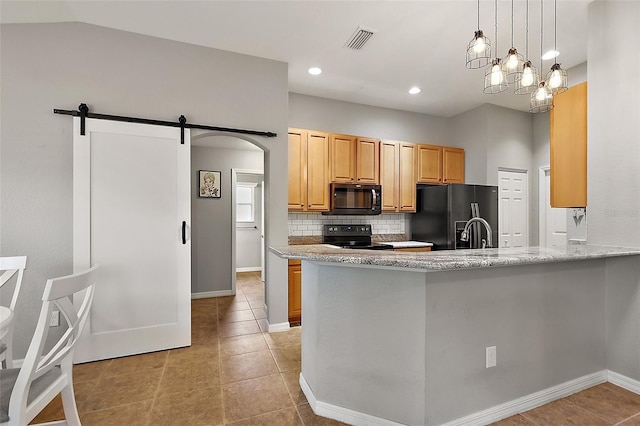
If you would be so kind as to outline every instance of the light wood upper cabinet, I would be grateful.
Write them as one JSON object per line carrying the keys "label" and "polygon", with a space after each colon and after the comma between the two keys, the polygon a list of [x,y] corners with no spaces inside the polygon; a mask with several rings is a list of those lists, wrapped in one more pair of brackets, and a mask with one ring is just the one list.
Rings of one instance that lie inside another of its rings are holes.
{"label": "light wood upper cabinet", "polygon": [[377,184],[379,183],[379,168],[380,160],[379,156],[380,150],[380,141],[377,139],[359,137],[356,141],[356,183]]}
{"label": "light wood upper cabinet", "polygon": [[329,210],[329,137],[327,133],[295,129],[289,129],[289,148],[288,205],[289,211],[313,211],[320,212]]}
{"label": "light wood upper cabinet", "polygon": [[355,183],[356,171],[356,136],[330,134],[330,148],[331,182]]}
{"label": "light wood upper cabinet", "polygon": [[330,134],[330,149],[331,181],[345,183],[379,184],[379,139],[363,138],[354,136]]}
{"label": "light wood upper cabinet", "polygon": [[398,211],[399,191],[399,168],[400,164],[399,155],[399,144],[394,141],[380,141],[380,181],[382,189],[382,198],[381,205],[382,211],[387,211],[394,212]]}
{"label": "light wood upper cabinet", "polygon": [[289,129],[288,138],[288,207],[289,211],[303,211],[306,203],[306,151],[307,145],[306,141],[307,135],[305,131],[294,129]]}
{"label": "light wood upper cabinet", "polygon": [[464,149],[442,146],[420,144],[416,146],[418,150],[417,173],[417,183],[424,184],[437,184],[464,183],[465,158]]}
{"label": "light wood upper cabinet", "polygon": [[416,182],[415,175],[416,145],[402,142],[388,141],[381,141],[380,146],[380,180],[382,188],[382,210],[390,212],[416,212]]}
{"label": "light wood upper cabinet", "polygon": [[570,87],[565,93],[554,96],[554,108],[550,111],[550,186],[551,207],[586,207],[587,203],[587,82]]}
{"label": "light wood upper cabinet", "polygon": [[442,183],[443,157],[443,147],[431,145],[419,144],[418,147],[417,183]]}
{"label": "light wood upper cabinet", "polygon": [[398,210],[401,212],[416,212],[416,168],[417,146],[413,144],[401,142],[399,145],[399,157],[400,161],[399,172],[399,206]]}
{"label": "light wood upper cabinet", "polygon": [[443,183],[447,184],[450,183],[464,183],[465,177],[465,153],[464,149],[447,147],[443,147]]}

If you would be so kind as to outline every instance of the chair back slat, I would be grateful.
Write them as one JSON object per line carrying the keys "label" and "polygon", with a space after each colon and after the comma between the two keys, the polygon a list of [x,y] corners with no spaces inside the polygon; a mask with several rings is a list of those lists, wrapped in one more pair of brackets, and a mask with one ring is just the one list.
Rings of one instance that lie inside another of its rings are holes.
{"label": "chair back slat", "polygon": [[[26,419],[25,425],[37,414],[40,408],[36,403],[28,404],[28,397],[33,381],[49,372],[54,368],[61,366],[61,376],[55,381],[61,385],[53,384],[44,392],[59,392],[59,386],[72,386],[72,365],[73,351],[88,317],[94,294],[98,265],[79,273],[59,278],[50,279],[46,282],[40,314],[32,340],[17,378],[11,397],[9,405],[9,417]],[[58,338],[47,352],[43,354],[49,330],[51,313],[55,309],[59,309],[68,326],[67,330]],[[80,306],[77,310],[71,301],[74,295],[82,296]]]}
{"label": "chair back slat", "polygon": [[0,257],[0,271],[4,271],[0,277],[0,288],[6,284],[17,273],[16,281],[9,307],[11,310],[15,310],[15,308],[22,283],[24,271],[26,267],[26,256],[13,256],[11,257]]}

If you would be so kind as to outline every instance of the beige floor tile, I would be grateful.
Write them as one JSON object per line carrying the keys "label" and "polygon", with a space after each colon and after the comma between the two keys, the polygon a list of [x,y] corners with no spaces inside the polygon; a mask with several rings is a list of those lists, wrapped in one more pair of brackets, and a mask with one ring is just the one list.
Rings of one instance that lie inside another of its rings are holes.
{"label": "beige floor tile", "polygon": [[133,373],[143,370],[161,369],[164,368],[168,355],[169,351],[163,351],[159,352],[156,352],[113,359],[108,368],[103,373],[102,377],[108,377],[116,375]]}
{"label": "beige floor tile", "polygon": [[640,412],[640,400],[611,388],[606,384],[602,384],[588,389],[565,398],[583,409],[591,411],[612,424],[614,424],[626,419]]}
{"label": "beige floor tile", "polygon": [[606,421],[594,413],[578,406],[569,401],[565,398],[550,403],[532,410],[522,413],[520,415],[535,424],[546,425],[551,425],[555,424],[569,426],[571,425],[578,426],[588,425],[593,426],[612,426],[611,422]]}
{"label": "beige floor tile", "polygon": [[330,426],[345,425],[347,424],[338,421],[327,418],[322,417],[315,415],[309,404],[297,405],[297,409],[302,420],[305,426]]}
{"label": "beige floor tile", "polygon": [[221,311],[218,314],[218,319],[219,323],[228,322],[250,321],[255,319],[252,310],[248,309],[248,310]]}
{"label": "beige floor tile", "polygon": [[31,424],[45,423],[50,422],[64,420],[65,416],[62,404],[61,396],[57,395],[33,420]]}
{"label": "beige floor tile", "polygon": [[254,316],[257,319],[266,319],[266,312],[263,310],[265,309],[252,309]]}
{"label": "beige floor tile", "polygon": [[516,415],[491,424],[493,426],[537,426],[529,421],[521,415]]}
{"label": "beige floor tile", "polygon": [[272,348],[279,348],[284,346],[288,346],[299,345],[301,342],[301,327],[293,327],[286,331],[266,334],[264,335],[268,345]]}
{"label": "beige floor tile", "polygon": [[214,329],[208,328],[192,328],[191,338],[191,342],[192,346],[209,346],[218,344],[218,330],[216,326]]}
{"label": "beige floor tile", "polygon": [[167,359],[166,366],[179,366],[187,364],[216,362],[219,358],[219,346],[216,338],[215,342],[205,345],[193,345],[188,347],[170,350]]}
{"label": "beige floor tile", "polygon": [[220,353],[221,357],[253,352],[263,351],[269,349],[262,334],[252,334],[246,335],[222,339],[220,339]]}
{"label": "beige floor tile", "polygon": [[140,372],[101,378],[91,393],[81,405],[79,400],[79,411],[86,413],[93,411],[97,411],[120,406],[153,399],[156,395],[162,374],[160,369],[141,371]]}
{"label": "beige floor tile", "polygon": [[166,366],[158,391],[158,396],[161,397],[173,394],[198,391],[200,389],[213,387],[220,384],[220,367],[218,361],[207,363],[204,362],[171,366]]}
{"label": "beige floor tile", "polygon": [[251,321],[243,321],[228,323],[221,324],[219,328],[219,338],[225,338],[232,337],[236,336],[260,333],[260,329],[255,319]]}
{"label": "beige floor tile", "polygon": [[621,426],[640,426],[640,413],[638,413],[638,414],[620,423]]}
{"label": "beige floor tile", "polygon": [[257,299],[249,300],[248,301],[249,304],[252,309],[264,309],[264,300],[262,297],[261,299]]}
{"label": "beige floor tile", "polygon": [[73,377],[74,383],[85,381],[91,381],[100,378],[103,372],[107,370],[112,361],[113,360],[105,360],[103,361],[98,361],[86,363],[78,364],[74,365],[73,370]]}
{"label": "beige floor tile", "polygon": [[301,346],[299,343],[298,345],[286,346],[271,349],[274,357],[278,366],[280,372],[290,371],[294,370],[298,371],[301,367]]}
{"label": "beige floor tile", "polygon": [[268,333],[268,329],[269,325],[268,321],[265,319],[258,319],[257,322],[261,332],[264,333]]}
{"label": "beige floor tile", "polygon": [[148,426],[150,409],[154,400],[147,400],[112,408],[81,414],[80,418],[83,425],[92,426],[113,426],[117,425],[138,426]]}
{"label": "beige floor tile", "polygon": [[221,358],[220,366],[222,383],[229,383],[273,374],[279,372],[270,351],[266,351],[254,352],[226,357]]}
{"label": "beige floor tile", "polygon": [[295,408],[288,408],[257,416],[231,423],[227,425],[238,426],[302,426],[303,424]]}
{"label": "beige floor tile", "polygon": [[191,426],[202,425],[221,425],[224,421],[224,413],[222,401],[222,392],[220,386],[215,386],[208,388],[204,388],[191,392],[180,393],[158,398],[155,402],[150,417],[150,425],[175,426],[182,426],[187,425]]}
{"label": "beige floor tile", "polygon": [[281,373],[281,374],[293,401],[295,405],[307,404],[308,402],[299,384],[300,370],[298,367],[298,370],[292,371],[288,371]]}
{"label": "beige floor tile", "polygon": [[246,292],[245,290],[245,296],[246,298],[249,302],[254,301],[260,301],[264,306],[264,291],[260,290],[255,291],[257,292]]}
{"label": "beige floor tile", "polygon": [[223,385],[223,399],[226,421],[231,422],[253,417],[293,406],[293,404],[282,379],[278,373],[273,375],[266,376]]}

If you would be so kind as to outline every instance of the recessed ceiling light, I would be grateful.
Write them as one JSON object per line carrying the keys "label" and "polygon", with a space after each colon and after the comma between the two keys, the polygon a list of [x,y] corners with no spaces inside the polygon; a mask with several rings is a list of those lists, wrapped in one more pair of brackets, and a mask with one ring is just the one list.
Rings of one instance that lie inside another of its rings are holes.
{"label": "recessed ceiling light", "polygon": [[322,72],[321,68],[317,67],[312,67],[308,69],[309,74],[314,75],[320,75]]}
{"label": "recessed ceiling light", "polygon": [[411,87],[413,88],[409,89],[409,93],[412,94],[417,94],[421,92],[421,89],[418,87]]}
{"label": "recessed ceiling light", "polygon": [[558,56],[559,54],[559,52],[554,50],[549,50],[551,51],[548,51],[542,55],[541,59],[546,60],[552,59]]}

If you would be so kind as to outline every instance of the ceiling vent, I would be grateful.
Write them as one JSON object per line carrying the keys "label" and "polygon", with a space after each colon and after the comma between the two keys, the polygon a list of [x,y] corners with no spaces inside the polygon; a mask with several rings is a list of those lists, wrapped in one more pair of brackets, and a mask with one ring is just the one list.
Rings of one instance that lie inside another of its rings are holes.
{"label": "ceiling vent", "polygon": [[361,27],[358,27],[352,35],[345,44],[344,47],[355,50],[361,50],[375,32],[375,30],[373,30]]}

